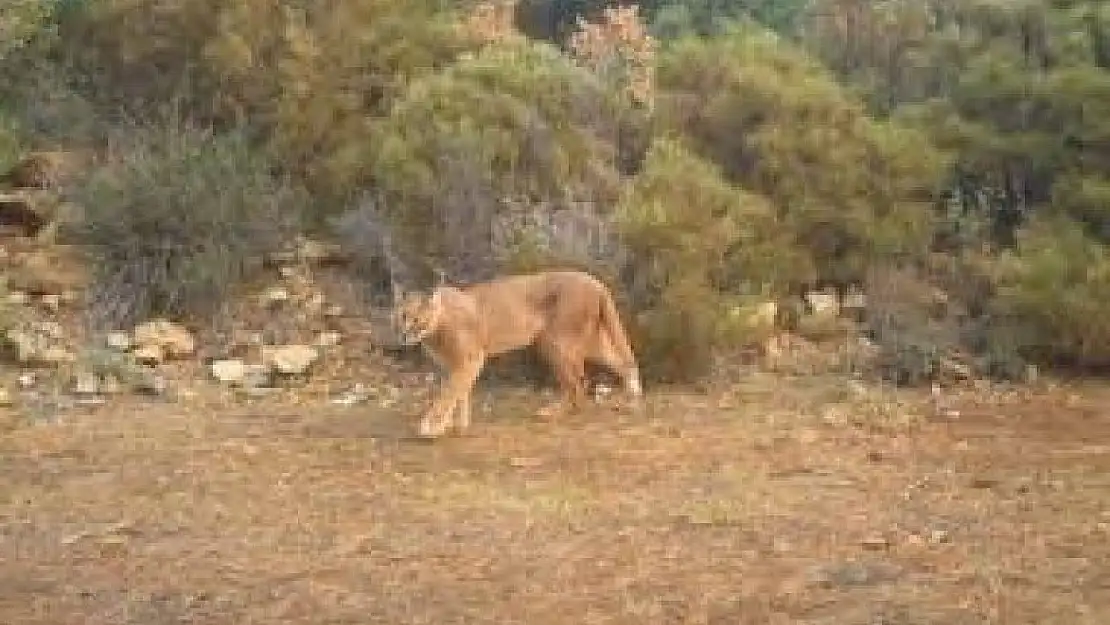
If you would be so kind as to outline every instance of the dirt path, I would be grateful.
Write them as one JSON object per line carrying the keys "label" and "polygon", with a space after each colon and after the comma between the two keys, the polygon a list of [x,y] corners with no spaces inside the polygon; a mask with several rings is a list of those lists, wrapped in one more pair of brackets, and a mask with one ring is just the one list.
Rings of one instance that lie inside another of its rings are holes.
{"label": "dirt path", "polygon": [[255,405],[228,411],[147,405],[98,409],[58,424],[19,428],[0,441],[0,623],[26,624],[323,623],[826,623],[831,624],[1110,623],[1110,391],[1089,391],[1069,401],[1062,392],[1003,406],[961,406],[961,418],[945,423],[859,415],[868,411],[819,388],[763,381],[729,394],[659,393],[648,416],[621,415],[602,409],[554,424],[527,418],[532,400],[501,392],[470,436],[425,444],[399,438],[400,414],[364,407]]}

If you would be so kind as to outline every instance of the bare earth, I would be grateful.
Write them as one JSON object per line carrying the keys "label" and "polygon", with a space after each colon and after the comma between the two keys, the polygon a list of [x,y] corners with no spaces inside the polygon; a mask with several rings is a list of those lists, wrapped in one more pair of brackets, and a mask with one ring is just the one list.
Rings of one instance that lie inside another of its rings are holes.
{"label": "bare earth", "polygon": [[849,397],[840,383],[758,377],[728,391],[654,390],[648,414],[636,416],[599,406],[573,418],[548,423],[528,416],[541,400],[523,391],[485,390],[475,396],[492,402],[492,412],[477,411],[471,435],[428,444],[403,437],[415,407],[300,405],[268,399],[237,406],[127,401],[74,413],[58,424],[9,425],[0,442],[0,623],[144,624],[195,623],[525,623],[529,624],[814,623],[845,625],[1016,623],[1110,623],[1110,389],[1057,390],[992,404],[961,403],[958,418],[915,417]]}

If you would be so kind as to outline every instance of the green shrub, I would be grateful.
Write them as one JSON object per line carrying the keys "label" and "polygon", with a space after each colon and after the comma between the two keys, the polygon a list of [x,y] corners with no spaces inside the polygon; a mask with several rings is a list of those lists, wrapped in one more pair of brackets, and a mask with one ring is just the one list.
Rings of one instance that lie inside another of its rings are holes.
{"label": "green shrub", "polygon": [[579,236],[564,233],[586,229],[601,231],[599,216],[620,190],[615,141],[621,115],[616,99],[590,71],[577,66],[552,46],[533,42],[508,41],[490,45],[475,55],[409,84],[387,118],[374,124],[374,140],[360,144],[348,159],[364,168],[363,181],[369,178],[386,199],[381,210],[396,233],[398,247],[415,259],[432,257],[455,277],[482,279],[510,264],[526,267],[554,256],[578,257]]}
{"label": "green shrub", "polygon": [[23,47],[42,29],[53,10],[55,2],[48,0],[5,0],[0,6],[0,61],[4,60],[9,54]]}
{"label": "green shrub", "polygon": [[1053,206],[1067,214],[1074,219],[1086,225],[1088,232],[1103,243],[1110,242],[1110,177],[1102,176],[1066,176],[1057,181],[1053,187]]}
{"label": "green shrub", "polygon": [[658,79],[660,89],[659,118],[661,126],[681,132],[695,152],[719,165],[726,179],[771,201],[800,249],[807,249],[819,278],[839,283],[861,282],[870,266],[924,254],[931,236],[931,203],[947,169],[946,156],[937,152],[923,133],[892,123],[867,118],[861,102],[829,72],[792,43],[750,22],[742,22],[711,38],[690,37],[675,41],[660,54]]}
{"label": "green shrub", "polygon": [[0,110],[0,175],[8,171],[14,165],[21,155],[21,150],[20,139],[17,125],[14,119],[10,116],[6,114],[4,110]]}
{"label": "green shrub", "polygon": [[753,299],[769,297],[775,290],[809,271],[805,256],[783,239],[774,211],[765,199],[727,184],[717,167],[693,154],[678,141],[660,138],[650,148],[642,171],[629,185],[615,214],[627,260],[627,274],[633,276],[624,294],[635,318],[631,330],[647,376],[676,380],[697,378],[710,372],[717,351],[739,346],[754,339],[733,313]]}
{"label": "green shrub", "polygon": [[252,275],[265,258],[297,225],[304,198],[296,188],[271,176],[267,163],[252,153],[241,134],[215,135],[189,128],[166,127],[140,132],[118,157],[94,172],[76,189],[75,198],[85,215],[68,229],[77,242],[88,245],[94,260],[93,307],[104,321],[113,325],[130,324],[153,315],[199,319],[216,311],[232,287]]}
{"label": "green shrub", "polygon": [[393,100],[413,78],[449,63],[468,45],[456,27],[456,15],[449,5],[438,0],[352,0],[340,3],[291,0],[99,0],[74,7],[59,19],[59,41],[53,53],[80,85],[82,94],[116,114],[144,120],[157,118],[168,101],[175,103],[184,118],[222,128],[248,123],[281,167],[292,172],[321,199],[326,195],[329,204],[340,203],[359,189],[352,177],[364,162],[348,158],[372,140],[367,133],[367,119],[387,115]]}
{"label": "green shrub", "polygon": [[1110,298],[1110,249],[1086,235],[1079,224],[1061,219],[1042,219],[1021,231],[1016,251],[1004,254],[998,261],[996,271],[997,295],[992,305],[996,314],[1015,320],[1021,329],[1021,350],[1033,360],[1086,368],[1110,366],[1110,317],[1105,313]]}

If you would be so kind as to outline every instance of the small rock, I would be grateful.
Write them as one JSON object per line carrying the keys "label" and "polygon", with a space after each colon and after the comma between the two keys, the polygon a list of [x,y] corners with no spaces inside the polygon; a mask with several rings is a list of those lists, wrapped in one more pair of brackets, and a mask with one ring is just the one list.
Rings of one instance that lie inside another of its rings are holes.
{"label": "small rock", "polygon": [[210,366],[210,370],[214,378],[225,384],[248,389],[270,387],[272,381],[270,368],[260,364],[248,364],[239,359],[226,359],[214,361]]}
{"label": "small rock", "polygon": [[98,394],[99,390],[99,381],[97,376],[88,372],[81,372],[75,375],[74,384],[74,393],[78,395],[89,396]]}
{"label": "small rock", "polygon": [[317,336],[313,344],[320,347],[332,347],[338,345],[341,341],[341,335],[337,332],[320,332]]}
{"label": "small rock", "polygon": [[60,542],[62,546],[70,546],[89,536],[89,532],[85,529],[80,532],[67,535],[62,538]]}
{"label": "small rock", "polygon": [[246,377],[246,365],[242,360],[234,359],[229,359],[225,360],[217,360],[212,362],[209,368],[212,375],[216,380],[226,384],[242,384]]}
{"label": "small rock", "polygon": [[805,299],[808,304],[814,316],[827,317],[833,317],[839,315],[839,303],[836,294],[829,291],[810,291],[805,294]]}
{"label": "small rock", "polygon": [[118,351],[125,352],[129,350],[133,347],[133,342],[131,337],[129,334],[122,332],[111,332],[106,337],[106,343],[108,347]]}
{"label": "small rock", "polygon": [[157,345],[163,349],[165,357],[170,359],[190,356],[195,353],[195,341],[191,333],[185,328],[179,324],[162,319],[158,319],[143,323],[136,327],[134,331],[135,344],[143,346]]}
{"label": "small rock", "polygon": [[308,239],[302,239],[299,244],[296,253],[297,258],[303,262],[310,264],[323,264],[337,259],[340,255],[339,248],[334,245]]}
{"label": "small rock", "polygon": [[967,364],[954,359],[945,359],[940,364],[942,371],[947,374],[958,380],[971,380],[973,376],[972,368]]}
{"label": "small rock", "polygon": [[263,347],[262,356],[264,364],[273,368],[278,372],[284,375],[299,375],[304,373],[319,359],[319,352],[316,347],[308,345],[285,345],[272,347]]}
{"label": "small rock", "polygon": [[280,286],[278,287],[271,287],[264,292],[261,297],[261,302],[264,307],[274,307],[287,302],[290,300],[290,294],[288,290]]}
{"label": "small rock", "polygon": [[45,294],[40,297],[40,301],[44,308],[49,311],[54,312],[58,311],[61,307],[62,301],[61,295],[57,294]]}
{"label": "small rock", "polygon": [[151,366],[156,366],[165,360],[165,353],[161,345],[155,344],[148,344],[140,347],[134,351],[134,355],[135,361],[142,365]]}
{"label": "small rock", "polygon": [[746,305],[733,307],[729,313],[731,317],[743,321],[749,328],[756,329],[773,328],[778,314],[778,303],[774,301],[766,301]]}
{"label": "small rock", "polygon": [[288,279],[293,277],[296,273],[294,267],[283,266],[278,269],[279,275],[283,278]]}
{"label": "small rock", "polygon": [[296,252],[298,259],[308,262],[313,262],[326,257],[326,252],[323,245],[319,242],[307,239],[302,239],[299,243]]}
{"label": "small rock", "polygon": [[863,310],[867,308],[867,298],[864,293],[857,291],[851,291],[845,295],[842,305],[842,309],[857,310]]}
{"label": "small rock", "polygon": [[930,542],[934,544],[941,544],[949,542],[950,538],[948,532],[943,530],[937,529],[931,531],[929,538]]}
{"label": "small rock", "polygon": [[65,363],[74,362],[76,359],[75,355],[63,348],[59,347],[48,347],[39,354],[37,360],[49,366],[56,366]]}
{"label": "small rock", "polygon": [[365,402],[369,400],[371,393],[367,387],[361,383],[356,383],[353,387],[341,395],[330,400],[332,404],[349,406]]}
{"label": "small rock", "polygon": [[18,382],[21,389],[28,389],[34,386],[38,380],[35,372],[27,371],[20,374]]}
{"label": "small rock", "polygon": [[612,395],[614,389],[610,385],[603,383],[599,383],[594,386],[594,394],[595,400],[601,400]]}

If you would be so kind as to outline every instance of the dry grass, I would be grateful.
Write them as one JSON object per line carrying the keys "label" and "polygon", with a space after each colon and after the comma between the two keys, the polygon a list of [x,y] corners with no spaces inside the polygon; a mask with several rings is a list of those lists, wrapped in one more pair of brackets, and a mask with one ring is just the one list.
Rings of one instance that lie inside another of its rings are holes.
{"label": "dry grass", "polygon": [[853,403],[827,384],[757,378],[729,392],[657,391],[647,416],[621,415],[601,407],[555,424],[526,417],[540,401],[522,392],[493,391],[494,412],[479,415],[472,435],[427,444],[404,439],[401,412],[320,404],[292,407],[263,400],[251,406],[116,404],[50,424],[16,427],[0,441],[0,623],[529,623],[827,623],[832,624],[1103,623],[1110,619],[1110,419],[1106,389],[1041,395],[998,406],[965,405],[960,420],[944,423],[901,416],[913,399],[885,417],[875,401]]}

